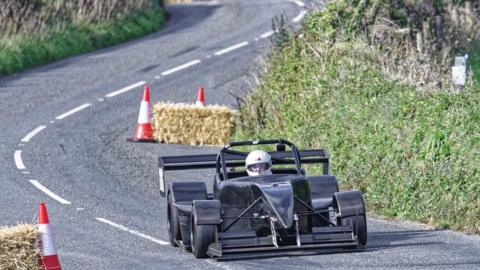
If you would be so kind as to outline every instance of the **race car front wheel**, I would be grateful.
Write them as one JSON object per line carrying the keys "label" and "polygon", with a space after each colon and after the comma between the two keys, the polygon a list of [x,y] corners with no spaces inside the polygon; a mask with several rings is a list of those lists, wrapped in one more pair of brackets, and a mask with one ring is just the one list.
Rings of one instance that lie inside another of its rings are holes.
{"label": "race car front wheel", "polygon": [[181,236],[179,220],[178,217],[177,212],[173,205],[173,201],[171,192],[169,192],[167,198],[167,224],[169,235],[169,239],[172,246],[177,247],[178,245],[176,241],[177,240],[181,240]]}
{"label": "race car front wheel", "polygon": [[354,216],[343,218],[341,218],[341,225],[346,226],[351,226],[353,230],[354,235],[357,237],[358,245],[359,248],[365,247],[367,242],[367,227],[366,216],[362,214],[363,215]]}
{"label": "race car front wheel", "polygon": [[191,248],[193,255],[197,258],[204,258],[208,257],[207,252],[209,247],[215,240],[215,225],[197,225],[195,220],[197,220],[195,211],[192,210],[191,223]]}

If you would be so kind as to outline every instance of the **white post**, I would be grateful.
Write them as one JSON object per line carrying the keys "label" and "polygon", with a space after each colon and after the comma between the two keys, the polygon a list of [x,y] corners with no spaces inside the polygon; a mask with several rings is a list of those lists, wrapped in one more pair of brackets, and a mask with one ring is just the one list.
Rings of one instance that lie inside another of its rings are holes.
{"label": "white post", "polygon": [[467,77],[467,72],[468,54],[464,55],[466,56],[455,57],[455,64],[452,68],[452,79],[455,93],[457,93],[461,92],[464,88],[466,83]]}

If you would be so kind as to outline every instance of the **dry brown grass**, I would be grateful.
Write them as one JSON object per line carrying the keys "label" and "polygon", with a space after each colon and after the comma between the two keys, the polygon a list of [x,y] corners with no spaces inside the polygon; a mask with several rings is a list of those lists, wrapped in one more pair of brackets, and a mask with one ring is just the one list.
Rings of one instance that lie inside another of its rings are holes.
{"label": "dry brown grass", "polygon": [[144,9],[156,1],[152,0],[71,0],[67,1],[61,0],[25,0],[21,1],[15,0],[2,0],[0,6],[0,32],[3,36],[7,36],[21,34],[33,34],[41,32],[47,28],[61,28],[68,23],[93,22],[99,22],[127,12],[136,9]]}
{"label": "dry brown grass", "polygon": [[371,29],[371,43],[381,46],[384,52],[384,56],[380,58],[385,71],[393,78],[415,86],[421,89],[439,89],[450,83],[450,67],[452,63],[453,56],[468,52],[472,43],[478,36],[478,28],[480,24],[480,18],[476,14],[479,10],[467,1],[462,4],[445,4],[445,9],[438,15],[433,15],[435,11],[432,3],[428,1],[421,1],[409,7],[418,12],[409,16],[414,19],[410,26],[401,25],[391,20],[388,15],[379,12]]}
{"label": "dry brown grass", "polygon": [[307,25],[310,32],[315,33],[318,41],[339,42],[357,40],[361,39],[383,54],[378,59],[385,74],[396,80],[412,85],[423,90],[449,89],[451,75],[450,68],[453,63],[454,56],[463,55],[470,50],[475,40],[479,39],[480,19],[480,1],[456,1],[448,0],[432,1],[428,0],[408,1],[393,0],[377,1],[350,0],[331,1],[325,11],[319,11],[313,14],[312,19]]}
{"label": "dry brown grass", "polygon": [[234,130],[235,124],[236,113],[227,107],[223,106],[216,106],[198,107],[194,105],[184,104],[174,104],[161,102],[154,105],[154,119],[153,124],[155,140],[165,143],[201,145],[222,145],[227,144]]}
{"label": "dry brown grass", "polygon": [[39,250],[37,240],[38,230],[36,226],[27,224],[23,224],[9,228],[0,228],[0,270],[25,270],[38,269],[38,260]]}

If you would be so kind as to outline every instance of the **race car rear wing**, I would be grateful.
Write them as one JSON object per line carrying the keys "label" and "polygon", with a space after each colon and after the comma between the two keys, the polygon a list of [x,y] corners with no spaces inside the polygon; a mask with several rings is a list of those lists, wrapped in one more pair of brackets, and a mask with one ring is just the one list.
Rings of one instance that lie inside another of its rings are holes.
{"label": "race car rear wing", "polygon": [[[202,169],[216,168],[218,154],[205,154],[201,155],[166,156],[159,156],[158,161],[158,165],[161,195],[165,198],[165,185],[164,172],[167,171],[183,170]],[[308,164],[323,163],[323,175],[329,175],[329,155],[327,151],[323,149],[311,149],[299,151],[300,159],[301,163]],[[295,164],[295,160],[291,151],[275,151],[271,152],[267,152],[272,156],[272,165],[284,165]],[[242,156],[235,154],[225,153],[224,156],[226,167],[241,167],[245,166],[245,160],[246,156]]]}

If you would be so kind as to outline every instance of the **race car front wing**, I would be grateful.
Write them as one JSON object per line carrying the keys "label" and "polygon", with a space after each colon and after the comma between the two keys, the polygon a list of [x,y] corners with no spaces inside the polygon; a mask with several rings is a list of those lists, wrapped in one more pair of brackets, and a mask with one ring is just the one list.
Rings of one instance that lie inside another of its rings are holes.
{"label": "race car front wing", "polygon": [[222,257],[235,254],[239,254],[265,252],[273,252],[303,250],[331,248],[354,248],[358,246],[358,242],[356,236],[354,235],[352,226],[330,226],[328,227],[312,227],[312,234],[298,234],[297,244],[281,246],[276,245],[275,235],[274,231],[271,236],[257,237],[254,232],[230,232],[218,233],[218,241],[210,245],[207,254],[212,257]]}

